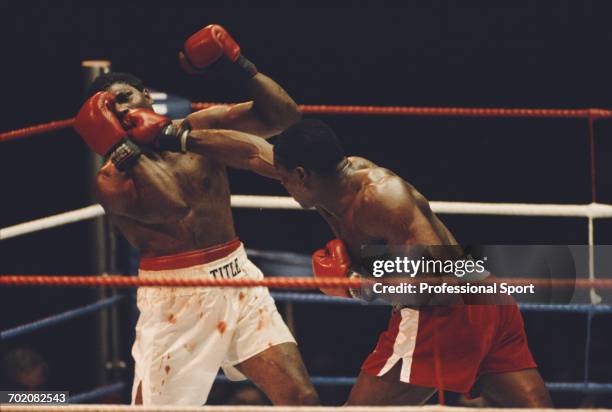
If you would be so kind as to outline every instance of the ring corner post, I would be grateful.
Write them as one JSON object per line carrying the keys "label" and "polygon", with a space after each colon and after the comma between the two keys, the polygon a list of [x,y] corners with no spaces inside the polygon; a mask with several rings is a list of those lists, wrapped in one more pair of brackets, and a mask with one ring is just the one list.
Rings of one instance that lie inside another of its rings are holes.
{"label": "ring corner post", "polygon": [[[116,273],[116,253],[115,240],[111,224],[106,216],[102,216],[95,219],[91,225],[90,232],[91,255],[90,270],[96,274]],[[98,385],[104,385],[108,383],[108,370],[113,367],[117,353],[114,343],[116,339],[116,324],[113,324],[117,317],[112,315],[116,308],[111,308],[110,311],[100,311],[96,321],[99,350],[96,368],[96,380]],[[85,99],[90,86],[97,77],[111,71],[111,62],[107,60],[83,60],[81,64],[83,79],[83,95]],[[103,158],[90,150],[87,165],[88,182],[93,182],[97,173],[103,162]],[[99,300],[115,295],[114,289],[100,287],[95,293],[95,298]],[[92,204],[97,202],[91,190],[88,196]]]}

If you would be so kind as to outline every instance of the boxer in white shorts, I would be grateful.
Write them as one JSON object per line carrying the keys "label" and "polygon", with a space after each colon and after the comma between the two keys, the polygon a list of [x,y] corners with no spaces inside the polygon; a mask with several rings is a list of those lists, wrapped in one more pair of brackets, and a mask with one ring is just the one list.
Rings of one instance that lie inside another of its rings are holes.
{"label": "boxer in white shorts", "polygon": [[[140,276],[156,274],[184,276],[261,277],[261,273],[246,259],[241,244],[237,241],[231,207],[227,167],[247,169],[261,166],[263,175],[275,173],[271,164],[262,164],[235,145],[220,151],[210,146],[210,142],[232,142],[223,135],[244,132],[256,133],[266,138],[277,134],[301,118],[297,105],[276,82],[261,73],[241,54],[240,47],[222,27],[211,24],[190,37],[186,42],[180,56],[181,65],[190,72],[221,70],[232,84],[241,86],[251,100],[240,104],[210,108],[193,113],[183,120],[171,120],[153,112],[151,95],[139,79],[130,74],[112,73],[101,76],[92,83],[90,95],[75,119],[74,128],[92,149],[106,159],[97,175],[94,187],[96,196],[106,213],[130,243],[139,250],[142,260]],[[203,405],[219,367],[226,369],[230,378],[247,377],[276,405],[317,405],[319,401],[294,340],[283,324],[266,289],[243,289],[154,288],[139,291],[140,318],[134,352],[136,363],[133,404]],[[202,144],[187,147],[187,132],[202,137]]]}
{"label": "boxer in white shorts", "polygon": [[[295,341],[279,314],[267,288],[146,288],[138,289],[138,306],[141,312],[136,329],[136,338],[132,351],[136,363],[135,382],[143,382],[143,404],[197,405],[204,403],[220,367],[230,380],[243,380],[247,378],[234,366],[273,346]],[[141,277],[166,276],[248,279],[263,279],[263,274],[247,257],[242,243],[237,239],[224,245],[193,253],[185,253],[158,258],[142,259],[139,272]],[[136,397],[137,384],[133,386],[133,397]]]}

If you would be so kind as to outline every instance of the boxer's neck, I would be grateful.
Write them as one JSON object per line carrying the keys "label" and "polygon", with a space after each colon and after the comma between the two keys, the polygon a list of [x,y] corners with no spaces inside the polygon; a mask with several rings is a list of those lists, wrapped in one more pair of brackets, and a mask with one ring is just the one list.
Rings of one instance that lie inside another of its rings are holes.
{"label": "boxer's neck", "polygon": [[320,178],[321,193],[320,194],[320,200],[316,206],[323,209],[331,215],[338,217],[343,216],[353,203],[355,196],[361,188],[361,185],[357,183],[353,177],[354,171],[349,161],[347,160],[339,164],[337,170],[333,175]]}

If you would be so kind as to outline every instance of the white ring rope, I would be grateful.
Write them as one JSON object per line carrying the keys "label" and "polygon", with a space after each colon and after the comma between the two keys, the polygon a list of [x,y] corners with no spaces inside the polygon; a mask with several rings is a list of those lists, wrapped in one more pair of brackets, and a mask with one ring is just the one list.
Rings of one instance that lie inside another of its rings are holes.
{"label": "white ring rope", "polygon": [[[232,405],[194,407],[178,406],[138,406],[116,405],[62,405],[3,405],[3,410],[14,412],[32,411],[47,412],[173,412],[262,412],[389,412],[465,412],[473,409],[435,405],[413,406],[386,406],[382,407],[366,406],[333,407],[327,406],[266,406]],[[483,412],[522,412],[526,409],[511,409],[483,408],[477,410]],[[556,409],[540,409],[532,408],[531,411],[544,412],[556,412]],[[611,412],[612,409],[597,409],[597,412]],[[595,411],[587,409],[575,409],[576,412]]]}
{"label": "white ring rope", "polygon": [[[596,203],[582,205],[570,204],[541,204],[507,203],[459,202],[431,201],[430,204],[433,211],[439,214],[517,216],[562,217],[579,217],[591,219],[612,217],[612,205]],[[104,211],[101,206],[96,204],[83,208],[50,216],[11,226],[0,229],[0,240],[7,239],[50,228],[94,218],[104,215]],[[273,196],[232,195],[232,207],[241,208],[303,210],[292,197]]]}
{"label": "white ring rope", "polygon": [[[612,205],[596,203],[583,205],[571,204],[544,204],[508,203],[463,202],[431,201],[430,206],[434,212],[440,214],[485,215],[528,216],[603,218],[612,218]],[[292,197],[268,196],[234,195],[232,199],[232,206],[239,208],[285,209],[302,209]]]}
{"label": "white ring rope", "polygon": [[90,219],[104,215],[104,210],[98,203],[87,207],[46,217],[37,219],[19,224],[0,229],[0,240],[2,240],[55,227]]}

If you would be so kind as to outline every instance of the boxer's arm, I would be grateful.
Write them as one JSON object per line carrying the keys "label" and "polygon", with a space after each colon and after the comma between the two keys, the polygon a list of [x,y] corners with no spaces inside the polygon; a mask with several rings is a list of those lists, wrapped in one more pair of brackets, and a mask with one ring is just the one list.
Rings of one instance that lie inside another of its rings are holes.
{"label": "boxer's arm", "polygon": [[193,74],[202,74],[209,70],[218,70],[225,74],[231,83],[237,84],[246,91],[251,102],[233,107],[225,112],[221,111],[217,113],[216,124],[203,126],[198,124],[198,114],[191,115],[189,120],[193,129],[211,128],[226,129],[233,129],[251,133],[264,137],[270,137],[277,134],[299,120],[301,116],[297,105],[277,83],[268,77],[258,72],[257,67],[243,55],[239,45],[225,28],[217,24],[212,24],[203,28],[192,35],[184,42],[183,49],[179,54],[179,63],[186,72]]}
{"label": "boxer's arm", "polygon": [[200,154],[232,167],[252,171],[269,178],[280,179],[273,165],[273,146],[263,139],[257,136],[234,130],[212,129],[208,130],[193,130],[190,132],[186,142],[186,147],[188,151]]}
{"label": "boxer's arm", "polygon": [[[260,133],[254,133],[266,137],[271,137],[281,132],[301,119],[301,113],[296,103],[279,84],[264,74],[259,73],[247,82],[246,87],[253,104],[251,110],[245,114],[242,120],[245,126],[249,128],[249,123],[253,124],[253,127],[261,128]],[[230,126],[223,126],[227,128],[233,128]]]}
{"label": "boxer's arm", "polygon": [[246,87],[252,100],[247,102],[229,106],[216,106],[192,113],[186,118],[192,129],[214,128],[219,129],[232,129],[254,134],[266,138],[273,136],[281,132],[302,118],[297,105],[279,85],[271,79],[259,72],[252,78],[245,81]]}
{"label": "boxer's arm", "polygon": [[113,163],[107,162],[100,170],[97,175],[94,188],[97,199],[105,209],[116,215],[126,216],[137,221],[149,224],[167,223],[179,220],[189,213],[188,206],[173,188],[177,188],[177,183],[173,177],[160,167],[152,160],[145,156],[140,156],[136,164],[127,172],[120,172]]}

